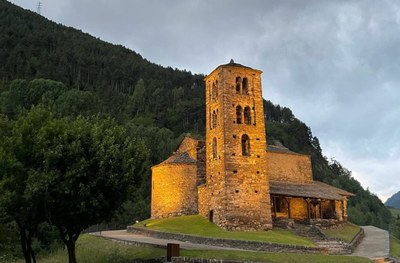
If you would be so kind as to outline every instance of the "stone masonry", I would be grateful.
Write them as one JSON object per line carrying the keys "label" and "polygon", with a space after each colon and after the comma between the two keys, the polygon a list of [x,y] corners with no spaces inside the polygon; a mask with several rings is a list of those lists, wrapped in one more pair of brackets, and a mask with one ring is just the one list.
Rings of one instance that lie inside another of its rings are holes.
{"label": "stone masonry", "polygon": [[232,62],[218,67],[205,77],[206,107],[206,139],[202,141],[186,136],[172,155],[168,159],[152,168],[152,185],[151,218],[160,218],[181,215],[201,214],[225,230],[267,230],[272,228],[272,220],[295,220],[311,222],[313,220],[336,220],[342,222],[347,220],[347,198],[354,194],[313,180],[310,156],[292,152],[278,142],[267,146],[264,118],[261,79],[261,71]]}

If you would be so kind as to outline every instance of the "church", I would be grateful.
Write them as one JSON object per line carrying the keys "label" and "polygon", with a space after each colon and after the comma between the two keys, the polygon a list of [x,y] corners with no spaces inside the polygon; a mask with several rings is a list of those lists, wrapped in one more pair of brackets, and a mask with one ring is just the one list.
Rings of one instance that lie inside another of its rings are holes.
{"label": "church", "polygon": [[353,194],[326,184],[313,180],[310,156],[293,152],[276,142],[267,144],[263,106],[261,79],[262,71],[238,64],[231,60],[229,64],[220,65],[205,77],[206,101],[206,134],[205,141],[195,139],[189,136],[185,137],[171,156],[161,163],[152,167],[151,210],[151,218],[164,218],[183,215],[200,214],[224,229],[231,230],[267,230],[281,222],[330,222],[339,223],[347,221],[347,200]]}

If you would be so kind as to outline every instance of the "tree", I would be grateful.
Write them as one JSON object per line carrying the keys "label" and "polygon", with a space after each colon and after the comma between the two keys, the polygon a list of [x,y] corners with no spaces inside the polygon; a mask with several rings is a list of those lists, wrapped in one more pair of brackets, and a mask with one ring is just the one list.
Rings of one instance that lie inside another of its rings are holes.
{"label": "tree", "polygon": [[[143,164],[147,158],[148,152],[143,141],[129,135],[126,130],[110,119],[90,118],[79,117],[75,119],[68,118],[56,119],[52,113],[41,107],[34,107],[30,112],[19,117],[12,130],[4,139],[7,143],[2,143],[0,148],[1,158],[0,166],[3,176],[0,184],[1,196],[0,200],[2,209],[16,220],[26,219],[20,228],[21,240],[26,240],[28,251],[34,261],[34,254],[30,247],[31,238],[37,226],[37,221],[42,220],[44,216],[49,223],[57,227],[61,238],[67,247],[70,263],[76,263],[75,248],[75,243],[83,229],[111,218],[114,212],[127,198],[128,189],[137,183],[143,170]],[[32,262],[26,257],[26,262]]]}
{"label": "tree", "polygon": [[14,122],[12,122],[4,118],[0,119],[0,155],[0,211],[3,221],[15,221],[17,225],[19,232],[22,251],[26,262],[36,262],[34,252],[31,245],[32,239],[35,234],[38,224],[45,220],[45,216],[42,196],[37,194],[35,190],[35,182],[32,178],[37,170],[37,166],[42,163],[37,159],[35,143],[37,135],[41,127],[49,121],[50,114],[43,112],[34,112]]}

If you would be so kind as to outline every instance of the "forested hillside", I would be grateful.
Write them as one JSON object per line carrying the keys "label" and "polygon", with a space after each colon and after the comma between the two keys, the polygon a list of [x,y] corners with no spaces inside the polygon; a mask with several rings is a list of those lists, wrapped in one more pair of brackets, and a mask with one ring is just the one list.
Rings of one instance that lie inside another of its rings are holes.
{"label": "forested hillside", "polygon": [[[75,29],[52,22],[34,13],[15,6],[4,0],[0,0],[0,108],[1,114],[11,119],[17,119],[21,111],[28,110],[35,105],[41,105],[51,110],[56,116],[71,118],[96,115],[101,118],[111,117],[137,137],[141,137],[150,153],[142,174],[143,182],[132,190],[131,198],[115,218],[113,222],[123,225],[149,216],[149,167],[165,159],[172,151],[184,133],[191,133],[197,136],[203,136],[205,127],[205,105],[203,75],[194,75],[189,72],[160,66],[146,60],[136,53],[122,46],[110,44]],[[268,140],[278,140],[293,151],[312,155],[314,178],[344,189],[356,194],[349,202],[349,219],[358,224],[370,224],[388,229],[391,219],[390,212],[375,195],[364,189],[338,161],[330,161],[324,157],[317,138],[312,135],[310,128],[296,118],[290,109],[265,101],[265,112]]]}

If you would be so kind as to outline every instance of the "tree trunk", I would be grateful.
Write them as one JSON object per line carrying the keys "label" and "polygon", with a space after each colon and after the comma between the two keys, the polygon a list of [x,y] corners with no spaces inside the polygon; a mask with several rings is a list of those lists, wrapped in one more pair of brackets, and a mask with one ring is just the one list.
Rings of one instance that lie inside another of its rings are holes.
{"label": "tree trunk", "polygon": [[67,244],[68,255],[69,263],[77,263],[75,251],[75,241],[71,238],[67,241],[66,246]]}
{"label": "tree trunk", "polygon": [[18,228],[19,228],[20,240],[22,250],[25,260],[26,263],[32,263],[31,258],[31,254],[29,250],[26,248],[28,247],[27,243],[27,239],[25,234],[25,230],[19,222],[17,222]]}
{"label": "tree trunk", "polygon": [[35,253],[34,252],[31,245],[32,243],[32,239],[33,233],[32,231],[28,231],[27,244],[27,250],[30,255],[31,258],[33,263],[36,263]]}

